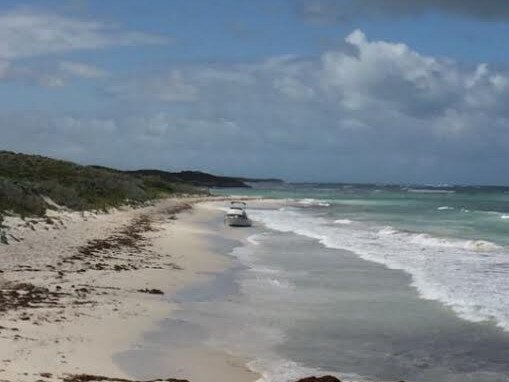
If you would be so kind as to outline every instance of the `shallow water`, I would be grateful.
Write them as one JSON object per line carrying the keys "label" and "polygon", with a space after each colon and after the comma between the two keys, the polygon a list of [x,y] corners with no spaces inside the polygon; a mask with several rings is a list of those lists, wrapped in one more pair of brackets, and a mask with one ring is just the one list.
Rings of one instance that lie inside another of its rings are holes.
{"label": "shallow water", "polygon": [[237,270],[235,283],[239,286],[239,294],[229,295],[223,300],[186,302],[179,318],[205,329],[208,334],[207,344],[255,359],[251,367],[266,374],[264,380],[278,382],[323,371],[332,372],[345,379],[356,380],[369,380],[373,379],[451,382],[471,380],[481,382],[509,381],[509,336],[495,325],[487,323],[472,323],[460,318],[450,309],[437,302],[422,300],[414,288],[410,287],[410,277],[403,272],[365,261],[346,251],[324,248],[315,241],[291,233],[283,234],[269,231],[254,238],[259,243],[236,249],[232,254],[249,268]]}
{"label": "shallow water", "polygon": [[[295,287],[291,307],[298,307],[304,317],[293,323],[285,332],[285,340],[277,350],[287,358],[309,367],[353,373],[384,379],[402,379],[424,381],[453,381],[457,380],[496,381],[509,381],[509,335],[490,324],[475,324],[458,318],[453,311],[437,302],[421,300],[414,289],[409,288],[410,278],[401,272],[361,260],[356,256],[344,251],[325,250],[312,243],[296,239],[291,234],[283,241],[281,235],[270,236],[266,242],[274,247],[273,253],[287,253],[281,261],[290,272],[308,272],[297,277],[288,276]],[[311,256],[313,267],[309,266]]]}
{"label": "shallow water", "polygon": [[[285,382],[303,376],[325,372],[335,374],[348,381],[399,380],[426,382],[509,382],[509,335],[503,322],[509,315],[507,292],[509,266],[506,247],[503,241],[492,242],[495,246],[480,244],[469,247],[464,237],[451,235],[456,227],[443,236],[419,233],[393,223],[389,229],[378,221],[363,220],[341,212],[341,207],[316,199],[295,201],[281,208],[252,208],[249,215],[258,223],[247,245],[232,247],[231,242],[222,248],[231,255],[236,266],[226,273],[214,275],[205,283],[189,287],[174,297],[183,307],[173,319],[164,323],[158,333],[146,342],[176,348],[201,344],[253,360],[248,366],[262,374],[261,382]],[[478,240],[488,240],[479,233]],[[220,222],[207,222],[212,227]],[[144,344],[144,349],[151,349],[151,345]]]}

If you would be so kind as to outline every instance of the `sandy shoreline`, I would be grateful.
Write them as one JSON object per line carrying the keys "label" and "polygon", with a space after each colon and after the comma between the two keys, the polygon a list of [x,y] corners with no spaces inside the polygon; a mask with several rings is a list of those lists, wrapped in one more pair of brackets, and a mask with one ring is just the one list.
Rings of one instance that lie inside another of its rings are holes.
{"label": "sandy shoreline", "polygon": [[[132,378],[113,361],[112,357],[142,341],[143,334],[156,328],[161,320],[170,316],[179,305],[169,303],[168,296],[183,287],[206,277],[203,272],[217,272],[229,267],[228,259],[215,253],[208,247],[206,237],[210,234],[194,222],[203,215],[215,213],[202,205],[189,210],[191,200],[167,199],[149,207],[118,210],[108,214],[57,212],[48,220],[33,220],[7,219],[9,245],[0,245],[1,272],[0,277],[0,381],[61,381],[70,375],[83,373],[118,378]],[[167,375],[150,375],[150,378],[188,378],[194,382],[219,380],[226,381],[254,381],[258,377],[247,370],[243,361],[223,354],[196,349],[196,353],[182,358],[179,370]],[[189,361],[198,356],[206,370]]]}

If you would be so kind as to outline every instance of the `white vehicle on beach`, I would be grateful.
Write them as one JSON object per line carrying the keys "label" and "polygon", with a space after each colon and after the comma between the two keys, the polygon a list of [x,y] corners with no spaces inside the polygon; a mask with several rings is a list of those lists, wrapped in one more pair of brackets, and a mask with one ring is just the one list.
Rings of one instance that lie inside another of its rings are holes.
{"label": "white vehicle on beach", "polygon": [[249,227],[252,225],[252,221],[249,219],[245,210],[247,206],[245,202],[237,201],[232,201],[224,219],[225,224],[232,227]]}

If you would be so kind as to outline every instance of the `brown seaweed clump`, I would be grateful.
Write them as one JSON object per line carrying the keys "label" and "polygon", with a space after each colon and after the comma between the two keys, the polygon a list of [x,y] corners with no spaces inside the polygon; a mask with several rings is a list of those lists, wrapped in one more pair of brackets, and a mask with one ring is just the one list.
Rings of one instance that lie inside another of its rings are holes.
{"label": "brown seaweed clump", "polygon": [[86,374],[73,374],[67,376],[63,378],[63,382],[100,382],[104,381],[115,382],[189,382],[188,380],[176,379],[171,378],[167,379],[158,379],[145,381],[141,381],[119,378],[109,377],[96,375]]}

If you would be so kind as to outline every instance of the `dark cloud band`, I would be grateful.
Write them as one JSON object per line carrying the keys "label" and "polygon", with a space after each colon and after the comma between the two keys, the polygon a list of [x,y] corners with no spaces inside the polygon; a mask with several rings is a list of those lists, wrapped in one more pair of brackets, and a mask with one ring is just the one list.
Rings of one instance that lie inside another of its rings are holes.
{"label": "dark cloud band", "polygon": [[338,22],[345,21],[360,17],[385,17],[414,16],[432,12],[443,12],[454,15],[489,21],[509,21],[509,2],[496,0],[377,0],[298,0],[298,12],[305,20],[319,22]]}

